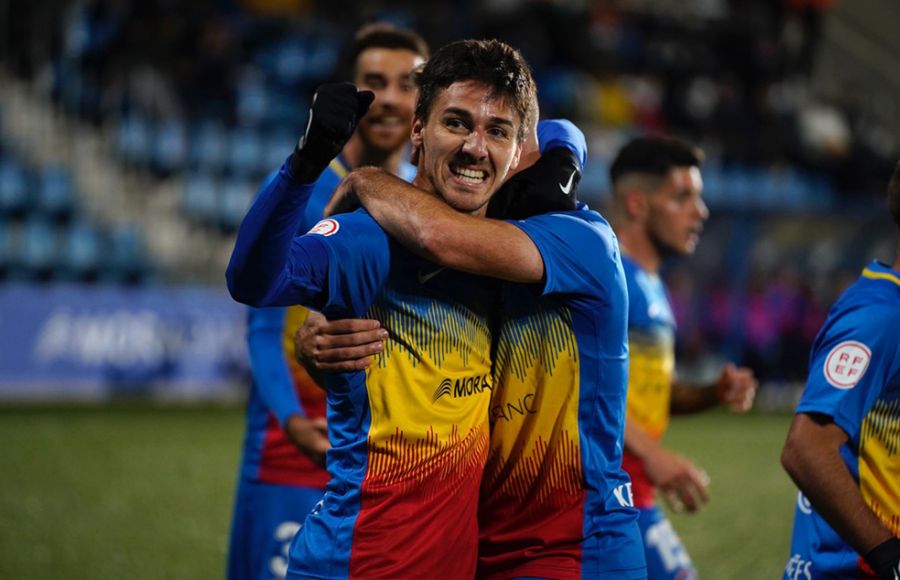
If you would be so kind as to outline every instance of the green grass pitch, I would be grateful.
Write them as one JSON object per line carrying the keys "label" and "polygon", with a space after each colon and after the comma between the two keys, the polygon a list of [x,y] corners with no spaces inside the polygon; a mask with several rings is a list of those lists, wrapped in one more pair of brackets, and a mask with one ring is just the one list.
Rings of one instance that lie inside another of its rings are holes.
{"label": "green grass pitch", "polygon": [[[0,409],[0,578],[121,579],[222,579],[243,421],[242,409],[160,409],[149,407],[112,407],[84,409]],[[670,447],[690,456],[709,472],[712,502],[699,515],[672,515],[672,521],[704,579],[759,579],[779,577],[786,561],[795,494],[777,461],[790,416],[754,414],[744,417],[715,412],[704,416],[676,419],[667,438]]]}

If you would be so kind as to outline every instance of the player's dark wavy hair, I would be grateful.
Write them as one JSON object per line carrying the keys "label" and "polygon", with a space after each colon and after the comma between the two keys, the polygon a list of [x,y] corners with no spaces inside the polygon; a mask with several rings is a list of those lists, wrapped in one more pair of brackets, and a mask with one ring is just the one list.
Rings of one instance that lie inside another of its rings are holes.
{"label": "player's dark wavy hair", "polygon": [[663,177],[674,167],[699,167],[704,159],[704,153],[700,148],[680,140],[672,138],[654,136],[635,138],[624,146],[614,160],[610,168],[610,178],[614,185],[622,176],[633,173],[648,174]]}
{"label": "player's dark wavy hair", "polygon": [[427,120],[434,102],[440,92],[458,81],[475,81],[489,86],[493,96],[504,100],[513,106],[521,122],[517,138],[523,140],[526,129],[531,126],[533,111],[532,104],[536,97],[536,86],[529,66],[517,50],[499,40],[464,40],[451,43],[437,50],[424,67],[414,75],[419,91],[415,114],[418,119]]}
{"label": "player's dark wavy hair", "polygon": [[340,72],[342,79],[349,79],[354,76],[357,60],[360,54],[367,49],[376,48],[395,50],[407,50],[428,60],[430,52],[427,42],[417,33],[409,29],[398,26],[388,22],[379,21],[365,25],[357,30],[352,44],[344,54],[341,61]]}
{"label": "player's dark wavy hair", "polygon": [[890,180],[888,187],[888,205],[894,221],[900,229],[900,160],[898,163]]}

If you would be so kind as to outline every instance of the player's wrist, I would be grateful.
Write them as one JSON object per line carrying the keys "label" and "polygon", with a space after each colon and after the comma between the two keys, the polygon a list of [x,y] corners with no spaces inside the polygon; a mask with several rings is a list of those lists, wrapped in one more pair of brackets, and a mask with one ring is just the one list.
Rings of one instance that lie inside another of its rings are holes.
{"label": "player's wrist", "polygon": [[872,568],[880,578],[891,580],[895,579],[900,573],[900,539],[892,537],[869,551],[864,557],[865,560]]}

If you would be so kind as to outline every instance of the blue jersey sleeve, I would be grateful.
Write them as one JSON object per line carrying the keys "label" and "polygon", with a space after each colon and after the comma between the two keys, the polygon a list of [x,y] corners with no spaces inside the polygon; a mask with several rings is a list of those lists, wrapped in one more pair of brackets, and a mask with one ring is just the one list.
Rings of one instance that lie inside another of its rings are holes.
{"label": "blue jersey sleeve", "polygon": [[277,174],[265,182],[240,226],[232,255],[226,273],[226,281],[232,297],[239,301],[255,306],[270,305],[266,299],[272,292],[271,286],[282,272],[285,266],[292,241],[301,222],[303,213],[313,189],[313,184],[297,184],[291,175],[286,161]]}
{"label": "blue jersey sleeve", "polygon": [[328,256],[327,294],[319,308],[328,319],[345,318],[356,318],[363,315],[380,291],[390,271],[391,248],[388,236],[367,212],[360,210],[352,213],[339,215],[319,222],[304,238],[319,238]]}
{"label": "blue jersey sleeve", "polygon": [[612,284],[625,286],[617,239],[608,224],[600,215],[586,209],[571,212],[553,213],[532,217],[521,221],[511,222],[527,234],[538,248],[544,263],[545,277],[542,294],[554,294],[558,293],[602,296]]}
{"label": "blue jersey sleeve", "polygon": [[281,425],[285,425],[288,418],[292,415],[306,416],[298,397],[291,375],[284,357],[282,338],[284,328],[285,308],[268,308],[260,309],[250,308],[248,315],[248,341],[251,372],[259,394],[265,405],[276,417]]}
{"label": "blue jersey sleeve", "polygon": [[898,364],[897,328],[900,328],[900,316],[894,312],[886,313],[871,307],[833,310],[814,343],[810,358],[810,365],[807,383],[796,412],[801,413],[819,413],[827,415],[852,438],[856,437],[864,417],[885,388],[897,380]]}

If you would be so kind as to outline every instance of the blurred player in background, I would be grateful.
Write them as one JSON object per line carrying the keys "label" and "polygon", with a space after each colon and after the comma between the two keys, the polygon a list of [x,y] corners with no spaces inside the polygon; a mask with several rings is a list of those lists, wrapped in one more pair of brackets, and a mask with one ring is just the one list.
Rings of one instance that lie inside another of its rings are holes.
{"label": "blurred player in background", "polygon": [[[288,577],[472,577],[477,563],[477,498],[487,449],[491,335],[488,320],[497,303],[491,280],[444,269],[410,254],[391,241],[366,212],[355,212],[319,222],[308,234],[296,237],[297,224],[312,190],[312,182],[339,151],[352,126],[365,111],[372,94],[347,85],[323,85],[317,93],[306,134],[282,172],[307,185],[293,191],[278,185],[257,198],[241,225],[227,275],[232,297],[256,305],[309,304],[330,318],[376,317],[390,334],[383,353],[369,371],[326,375],[330,447],[327,464],[331,479],[321,502],[307,518],[291,546]],[[411,139],[419,156],[415,184],[441,197],[458,211],[483,215],[488,201],[518,160],[535,88],[530,71],[518,52],[498,41],[462,41],[445,46],[434,55],[416,77],[420,89]],[[476,162],[461,150],[483,148],[488,152]],[[452,392],[443,397],[445,383]]]}
{"label": "blurred player in background", "polygon": [[[248,309],[248,343],[252,373],[241,472],[233,518],[227,575],[231,580],[283,578],[286,571],[288,546],[303,520],[322,495],[329,477],[324,468],[328,442],[325,420],[325,394],[295,360],[293,338],[299,325],[306,320],[309,310],[299,305],[285,308]],[[358,87],[372,91],[376,98],[357,130],[316,182],[299,229],[304,232],[321,219],[324,206],[335,187],[351,168],[371,164],[411,181],[416,169],[405,161],[416,96],[412,73],[429,56],[426,42],[414,32],[379,22],[359,29],[348,59],[349,73]],[[262,187],[263,191],[278,185],[278,172],[274,172]],[[285,187],[300,187],[300,183],[287,183]]]}
{"label": "blurred player in background", "polygon": [[628,327],[630,359],[625,446],[623,465],[631,476],[634,504],[641,511],[640,524],[645,546],[649,578],[655,579],[695,577],[696,573],[689,557],[667,518],[655,503],[655,488],[659,489],[673,510],[696,512],[708,498],[706,474],[685,457],[667,450],[660,443],[671,414],[693,413],[724,404],[734,411],[745,412],[751,408],[757,385],[750,369],[725,365],[716,384],[700,387],[678,382],[675,375],[675,322],[666,288],[658,273],[663,261],[668,255],[691,255],[695,250],[708,210],[702,199],[702,182],[699,168],[703,153],[697,148],[672,139],[660,138],[639,138],[627,143],[610,166],[613,191],[613,226],[621,245],[629,295]]}
{"label": "blurred player in background", "polygon": [[[815,578],[878,578],[892,580],[900,577],[900,400],[900,247],[891,266],[873,261],[835,303],[813,345],[806,387],[797,408],[781,457],[785,469],[799,488],[790,557],[783,577],[788,580]],[[891,216],[900,230],[900,162],[888,186],[888,199]]]}

